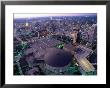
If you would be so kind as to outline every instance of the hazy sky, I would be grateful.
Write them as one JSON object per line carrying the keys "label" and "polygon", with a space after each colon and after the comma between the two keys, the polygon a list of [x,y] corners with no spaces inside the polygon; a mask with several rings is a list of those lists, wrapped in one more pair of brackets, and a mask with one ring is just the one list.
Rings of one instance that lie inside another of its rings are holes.
{"label": "hazy sky", "polygon": [[85,16],[96,15],[96,13],[64,13],[50,14],[41,14],[37,13],[39,14],[14,14],[14,18],[28,18],[41,17],[54,16]]}

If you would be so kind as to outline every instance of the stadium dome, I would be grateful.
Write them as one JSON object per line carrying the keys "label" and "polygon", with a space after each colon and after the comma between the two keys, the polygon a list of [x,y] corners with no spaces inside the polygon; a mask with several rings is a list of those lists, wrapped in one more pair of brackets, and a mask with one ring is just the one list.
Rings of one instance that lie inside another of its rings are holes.
{"label": "stadium dome", "polygon": [[63,67],[67,65],[71,62],[72,58],[72,54],[69,52],[65,51],[61,49],[53,48],[47,48],[46,51],[46,53],[44,57],[45,63],[49,65],[49,66],[56,67]]}

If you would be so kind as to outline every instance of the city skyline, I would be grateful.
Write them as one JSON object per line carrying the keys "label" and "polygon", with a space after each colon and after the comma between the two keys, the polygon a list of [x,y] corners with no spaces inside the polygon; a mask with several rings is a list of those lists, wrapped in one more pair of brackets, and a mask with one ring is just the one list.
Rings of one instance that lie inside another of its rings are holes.
{"label": "city skyline", "polygon": [[[97,75],[97,14],[95,13],[76,13],[72,14],[66,13],[64,14],[18,14],[14,14],[14,22],[13,20],[14,26],[14,53],[14,75]],[[30,17],[30,19],[28,18],[24,18],[26,17]]]}

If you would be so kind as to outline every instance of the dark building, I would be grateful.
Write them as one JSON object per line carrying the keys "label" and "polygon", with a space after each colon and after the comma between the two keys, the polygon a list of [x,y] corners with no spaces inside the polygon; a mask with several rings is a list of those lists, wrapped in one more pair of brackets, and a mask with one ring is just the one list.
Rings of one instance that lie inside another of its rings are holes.
{"label": "dark building", "polygon": [[69,52],[65,51],[61,49],[53,48],[48,48],[46,53],[44,57],[45,64],[45,68],[52,72],[57,73],[64,72],[67,68],[72,60],[72,54]]}

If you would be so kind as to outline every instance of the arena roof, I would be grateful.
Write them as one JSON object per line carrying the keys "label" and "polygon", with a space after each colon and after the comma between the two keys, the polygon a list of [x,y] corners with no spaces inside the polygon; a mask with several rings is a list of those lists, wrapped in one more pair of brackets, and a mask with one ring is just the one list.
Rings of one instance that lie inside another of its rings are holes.
{"label": "arena roof", "polygon": [[53,67],[63,67],[69,64],[72,59],[72,54],[69,52],[65,51],[61,49],[53,48],[47,48],[46,51],[46,55],[45,53],[44,59],[45,63]]}

